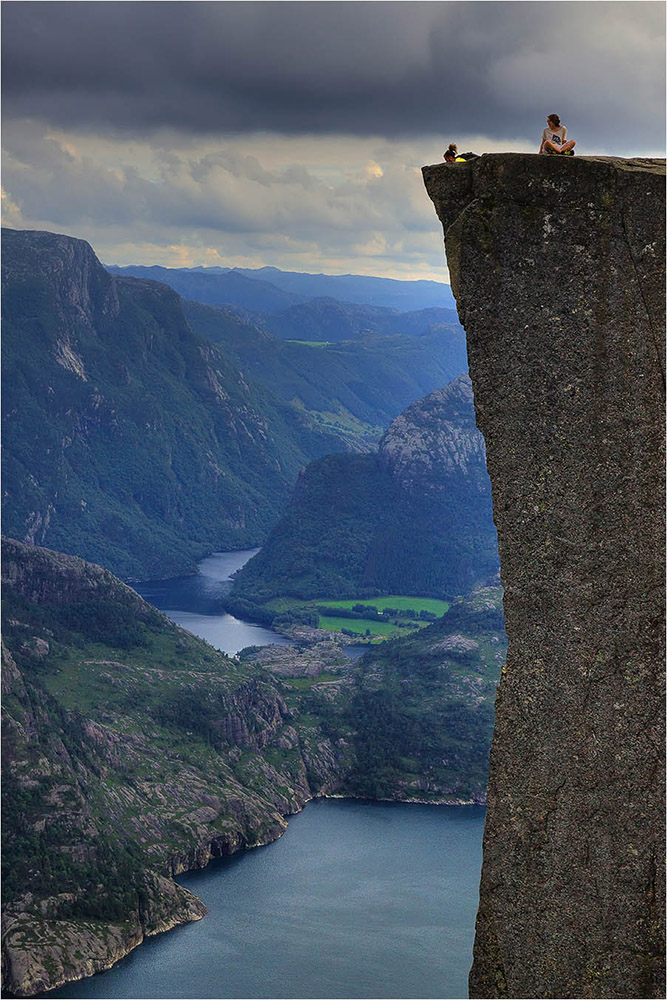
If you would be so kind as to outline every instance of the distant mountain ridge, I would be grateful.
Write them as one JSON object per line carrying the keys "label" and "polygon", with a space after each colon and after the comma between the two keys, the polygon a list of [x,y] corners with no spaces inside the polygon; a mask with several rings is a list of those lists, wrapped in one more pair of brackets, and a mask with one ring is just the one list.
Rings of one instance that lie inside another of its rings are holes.
{"label": "distant mountain ridge", "polygon": [[[113,275],[148,278],[166,283],[185,299],[207,305],[234,309],[251,322],[280,338],[332,342],[362,337],[373,333],[419,335],[440,326],[459,327],[458,318],[451,294],[445,297],[447,307],[433,304],[442,300],[442,290],[449,287],[426,282],[426,291],[411,288],[420,282],[392,282],[388,279],[369,279],[347,276],[359,301],[347,301],[333,295],[331,290],[347,291],[348,285],[328,281],[329,276],[320,276],[293,274],[286,285],[304,289],[295,293],[256,276],[266,270],[279,275],[284,274],[272,268],[256,272],[238,270],[165,268],[161,266],[108,266],[107,270]],[[316,295],[304,293],[307,289],[321,291]],[[385,289],[384,282],[389,282],[389,290]],[[398,307],[388,302],[399,302]]]}
{"label": "distant mountain ridge", "polygon": [[283,291],[276,286],[260,279],[252,279],[234,271],[217,272],[210,274],[205,271],[193,271],[189,269],[169,268],[155,266],[107,266],[106,270],[111,274],[121,277],[146,278],[164,283],[175,290],[180,296],[214,306],[232,306],[247,310],[274,312],[307,301],[307,297]]}
{"label": "distant mountain ridge", "polygon": [[[405,312],[431,308],[441,308],[455,310],[456,306],[450,286],[440,282],[428,280],[405,281],[374,276],[352,275],[331,275],[286,271],[269,266],[257,269],[213,267],[177,268],[106,265],[111,273],[150,277],[172,284],[163,274],[166,270],[174,281],[185,282],[191,277],[194,283],[200,275],[206,280],[218,277],[236,279],[238,289],[247,287],[237,280],[244,278],[272,287],[274,295],[277,290],[294,297],[292,303],[326,297],[349,303],[390,308]],[[216,302],[188,295],[178,287],[179,294],[212,304],[225,304],[219,298]],[[226,281],[221,281],[219,287],[225,287]],[[211,280],[210,288],[216,284]]]}

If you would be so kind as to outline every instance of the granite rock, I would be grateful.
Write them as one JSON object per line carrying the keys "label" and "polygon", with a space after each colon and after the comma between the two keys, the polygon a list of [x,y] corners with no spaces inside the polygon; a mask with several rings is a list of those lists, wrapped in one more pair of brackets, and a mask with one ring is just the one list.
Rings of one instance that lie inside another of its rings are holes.
{"label": "granite rock", "polygon": [[467,342],[478,424],[485,437],[499,542],[509,651],[498,694],[490,776],[481,891],[470,990],[471,997],[663,997],[664,912],[663,845],[664,652],[663,477],[664,379],[664,160],[490,154],[468,164],[424,167],[425,184],[445,231],[447,259]]}

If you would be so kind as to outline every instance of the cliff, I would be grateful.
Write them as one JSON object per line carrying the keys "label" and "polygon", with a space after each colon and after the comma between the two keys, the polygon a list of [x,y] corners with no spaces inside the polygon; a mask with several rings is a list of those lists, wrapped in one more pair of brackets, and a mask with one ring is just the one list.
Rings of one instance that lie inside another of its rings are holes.
{"label": "cliff", "polygon": [[424,167],[425,184],[445,230],[447,258],[461,321],[465,327],[478,424],[485,437],[499,543],[509,650],[499,689],[491,763],[480,904],[470,985],[472,997],[651,997],[663,995],[663,775],[664,719],[662,626],[664,602],[663,540],[664,314],[664,161],[498,154],[463,165]]}
{"label": "cliff", "polygon": [[187,321],[179,297],[168,287],[152,281],[109,276],[86,242],[53,233],[2,229],[3,398],[3,524],[5,532],[30,544],[46,545],[102,564],[129,580],[178,574],[211,549],[243,547],[262,540],[290,493],[300,469],[312,459],[341,446],[339,437],[303,410],[283,403],[247,377],[222,349],[195,334]]}

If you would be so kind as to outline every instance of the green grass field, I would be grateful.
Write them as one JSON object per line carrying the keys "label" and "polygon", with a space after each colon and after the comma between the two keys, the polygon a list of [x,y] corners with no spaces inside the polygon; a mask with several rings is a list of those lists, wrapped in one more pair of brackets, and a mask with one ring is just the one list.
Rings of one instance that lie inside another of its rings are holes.
{"label": "green grass field", "polygon": [[302,344],[307,346],[319,348],[328,346],[330,342],[325,342],[302,340],[290,339],[285,342],[291,343],[295,343]]}
{"label": "green grass field", "polygon": [[368,629],[373,641],[381,641],[387,638],[405,635],[429,624],[427,620],[415,618],[398,618],[388,621],[379,621],[361,618],[348,618],[335,615],[335,609],[351,609],[358,604],[376,607],[381,613],[386,608],[392,608],[399,611],[413,610],[417,615],[423,610],[440,617],[446,613],[450,606],[449,602],[440,599],[394,595],[381,597],[359,598],[335,600],[317,599],[306,601],[295,598],[275,598],[266,603],[266,607],[278,612],[304,608],[326,607],[331,609],[332,615],[319,615],[318,627],[325,630],[338,631],[345,630],[358,634],[360,638],[365,636]]}
{"label": "green grass field", "polygon": [[308,603],[327,607],[352,609],[357,603],[376,607],[381,612],[387,607],[403,610],[411,609],[417,612],[424,610],[435,614],[439,617],[445,614],[451,605],[447,602],[439,599],[392,595],[384,597],[360,598],[345,600],[316,600]]}
{"label": "green grass field", "polygon": [[389,623],[360,619],[352,619],[324,616],[320,616],[318,626],[319,628],[337,631],[344,629],[357,633],[361,635],[365,635],[367,630],[370,630],[371,635],[383,636],[395,634],[405,631]]}

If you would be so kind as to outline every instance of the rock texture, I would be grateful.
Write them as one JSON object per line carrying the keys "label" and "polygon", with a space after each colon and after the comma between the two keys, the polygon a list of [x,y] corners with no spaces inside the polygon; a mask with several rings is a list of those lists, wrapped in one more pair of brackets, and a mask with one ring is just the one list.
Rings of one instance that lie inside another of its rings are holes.
{"label": "rock texture", "polygon": [[664,721],[662,628],[664,575],[662,558],[664,382],[664,161],[498,154],[465,165],[424,167],[426,187],[445,229],[447,257],[461,320],[466,330],[478,425],[485,436],[499,539],[509,651],[499,690],[488,799],[480,905],[470,989],[472,997],[663,997],[663,774]]}
{"label": "rock texture", "polygon": [[380,464],[396,480],[409,487],[416,482],[420,491],[444,491],[451,487],[450,476],[467,481],[472,492],[484,494],[488,491],[488,476],[486,468],[484,440],[475,423],[472,386],[468,375],[464,374],[406,408],[392,423],[380,442],[378,451]]}

